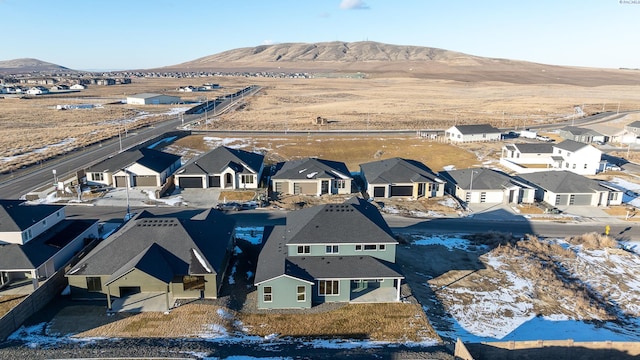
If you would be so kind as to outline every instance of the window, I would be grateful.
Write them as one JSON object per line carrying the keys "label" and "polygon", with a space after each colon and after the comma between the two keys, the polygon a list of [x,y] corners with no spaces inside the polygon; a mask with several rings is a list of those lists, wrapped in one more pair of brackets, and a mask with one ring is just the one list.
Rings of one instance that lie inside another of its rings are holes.
{"label": "window", "polygon": [[87,286],[87,290],[90,292],[98,292],[102,290],[101,282],[101,278],[99,277],[88,277],[86,278]]}
{"label": "window", "polygon": [[385,244],[382,244],[378,245],[378,250],[383,251],[387,250],[386,249],[386,248]]}
{"label": "window", "polygon": [[355,247],[355,251],[362,251],[362,245],[356,245]]}
{"label": "window", "polygon": [[325,295],[323,296],[332,295],[339,295],[339,281],[335,280],[320,280],[319,283],[319,295]]}
{"label": "window", "polygon": [[567,161],[565,164],[565,168],[569,168],[569,164]]}
{"label": "window", "polygon": [[467,191],[465,197],[465,201],[466,203],[470,203],[471,199],[471,195],[472,195],[471,191]]}
{"label": "window", "polygon": [[60,212],[58,212],[60,211],[56,212],[56,217],[60,217]]}
{"label": "window", "polygon": [[373,251],[371,250],[375,251],[377,248],[378,247],[374,244],[366,244],[368,245],[364,245],[364,250],[367,251]]}
{"label": "window", "polygon": [[582,168],[587,169],[587,164],[584,164],[584,167]]}
{"label": "window", "polygon": [[188,290],[204,290],[205,286],[205,283],[204,276],[183,276],[183,290],[187,291]]}
{"label": "window", "polygon": [[266,302],[272,302],[272,287],[270,286],[265,286],[263,289],[263,301]]}
{"label": "window", "polygon": [[481,192],[480,201],[481,203],[485,203],[486,201],[486,194],[487,196],[486,192]]}
{"label": "window", "polygon": [[556,195],[555,202],[556,207],[558,204],[559,206],[561,201],[561,197],[560,195]]}
{"label": "window", "polygon": [[300,302],[304,302],[306,299],[306,287],[304,286],[297,286],[297,301]]}
{"label": "window", "polygon": [[334,185],[335,183],[335,188],[340,189],[344,189],[346,186],[346,181],[344,180],[335,180]]}
{"label": "window", "polygon": [[252,175],[241,175],[241,182],[247,184],[253,184],[254,182],[254,176]]}
{"label": "window", "polygon": [[97,173],[92,173],[92,177],[94,181],[104,181],[104,174],[100,172],[95,172]]}
{"label": "window", "polygon": [[576,169],[576,164],[575,163],[572,165],[572,169]]}
{"label": "window", "polygon": [[306,245],[308,246],[298,246],[297,249],[297,253],[300,254],[309,254],[310,252],[310,246]]}
{"label": "window", "polygon": [[338,252],[338,245],[327,245],[326,248],[325,252],[328,254],[337,254]]}
{"label": "window", "polygon": [[575,201],[575,195],[573,194],[571,195],[570,196],[569,205],[574,205]]}
{"label": "window", "polygon": [[618,193],[616,192],[610,192],[608,197],[610,201],[611,200],[617,200],[618,198]]}
{"label": "window", "polygon": [[46,223],[47,225],[46,220],[46,219],[42,221],[42,225],[46,227]]}

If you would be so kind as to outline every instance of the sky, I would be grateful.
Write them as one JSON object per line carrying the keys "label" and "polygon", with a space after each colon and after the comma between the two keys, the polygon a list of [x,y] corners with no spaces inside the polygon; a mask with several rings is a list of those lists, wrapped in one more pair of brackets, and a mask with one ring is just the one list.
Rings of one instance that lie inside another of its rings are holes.
{"label": "sky", "polygon": [[367,40],[391,44],[434,47],[481,56],[538,62],[547,64],[613,68],[640,68],[640,37],[637,24],[640,20],[640,0],[456,0],[152,0],[0,0],[0,23],[3,29],[0,38],[0,60],[35,58],[79,70],[142,69],[173,65],[232,49],[270,44],[298,42],[310,43],[332,41],[354,42]]}

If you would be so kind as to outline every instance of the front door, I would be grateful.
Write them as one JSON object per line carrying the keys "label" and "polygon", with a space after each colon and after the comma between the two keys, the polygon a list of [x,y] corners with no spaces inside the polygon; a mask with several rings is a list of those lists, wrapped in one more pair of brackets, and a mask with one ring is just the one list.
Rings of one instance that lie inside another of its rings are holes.
{"label": "front door", "polygon": [[322,180],[321,183],[321,194],[327,194],[329,191],[329,181],[327,180]]}
{"label": "front door", "polygon": [[223,187],[225,188],[229,187],[233,187],[233,177],[231,173],[227,173],[226,175],[225,173],[225,183]]}

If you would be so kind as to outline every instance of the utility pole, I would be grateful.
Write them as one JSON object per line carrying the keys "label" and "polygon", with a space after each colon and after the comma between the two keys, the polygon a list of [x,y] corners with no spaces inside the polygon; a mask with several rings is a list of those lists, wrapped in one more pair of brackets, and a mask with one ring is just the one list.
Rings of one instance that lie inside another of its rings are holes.
{"label": "utility pole", "polygon": [[119,148],[120,148],[119,152],[121,153],[123,151],[122,147],[122,143],[121,132],[119,129],[118,133],[119,141]]}

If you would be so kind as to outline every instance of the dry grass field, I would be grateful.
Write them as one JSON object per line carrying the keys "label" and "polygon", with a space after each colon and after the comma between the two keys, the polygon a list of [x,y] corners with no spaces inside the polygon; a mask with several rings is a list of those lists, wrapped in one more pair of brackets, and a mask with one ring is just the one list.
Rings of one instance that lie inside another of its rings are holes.
{"label": "dry grass field", "polygon": [[0,295],[0,317],[1,317],[23,300],[26,296],[27,295],[6,295],[4,296]]}
{"label": "dry grass field", "polygon": [[[414,136],[408,137],[399,136],[377,137],[358,136],[354,134],[345,136],[299,136],[277,137],[257,136],[250,138],[227,138],[224,143],[228,146],[239,146],[249,151],[262,150],[266,152],[267,162],[274,163],[282,161],[307,157],[315,157],[332,160],[343,161],[351,171],[359,171],[359,164],[394,157],[400,157],[417,160],[422,162],[436,172],[441,171],[445,165],[453,165],[459,168],[464,168],[478,164],[477,154],[454,145],[422,139]],[[192,135],[178,140],[173,144],[164,149],[169,152],[192,153],[208,151],[219,143],[212,140],[212,136]]]}
{"label": "dry grass field", "polygon": [[[258,95],[244,98],[244,103],[233,111],[216,118],[211,125],[216,129],[237,130],[278,130],[413,129],[443,129],[455,124],[486,123],[505,128],[518,128],[566,119],[574,114],[574,106],[580,105],[587,114],[608,110],[640,109],[640,100],[636,95],[640,86],[630,85],[580,86],[561,84],[525,84],[478,80],[462,81],[397,77],[385,77],[378,73],[375,77],[361,79],[345,78],[284,79],[276,78],[217,77],[187,78],[135,78],[132,84],[111,86],[94,86],[80,92],[18,99],[0,99],[0,167],[0,171],[8,171],[93,143],[116,136],[119,131],[131,130],[165,119],[172,108],[189,106],[132,106],[118,103],[128,95],[143,92],[156,92],[179,96],[186,101],[205,101],[252,84],[260,85],[264,88]],[[207,92],[181,93],[176,90],[179,86],[200,85],[207,82],[218,83],[222,88]],[[92,109],[56,110],[56,104],[92,104],[100,106]],[[327,119],[326,125],[316,125],[312,122],[319,116]],[[344,151],[357,144],[351,143]],[[141,117],[148,112],[151,116]]]}

